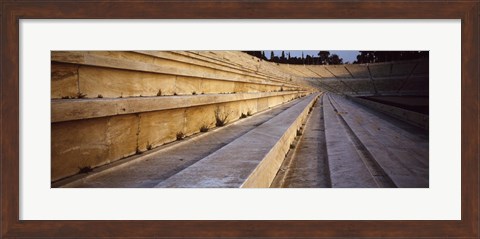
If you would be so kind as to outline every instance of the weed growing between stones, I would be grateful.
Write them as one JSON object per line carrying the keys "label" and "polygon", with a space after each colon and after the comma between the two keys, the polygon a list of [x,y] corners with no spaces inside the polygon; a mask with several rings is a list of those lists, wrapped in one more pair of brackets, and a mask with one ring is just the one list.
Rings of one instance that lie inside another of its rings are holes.
{"label": "weed growing between stones", "polygon": [[180,131],[181,132],[177,132],[176,137],[177,140],[183,140],[185,138],[185,134],[184,133]]}
{"label": "weed growing between stones", "polygon": [[79,173],[88,173],[94,170],[89,166],[84,166],[86,167],[82,167],[80,168],[79,166]]}
{"label": "weed growing between stones", "polygon": [[88,95],[81,93],[83,92],[79,92],[78,94],[77,92],[77,98],[82,99],[80,98],[84,98]]}
{"label": "weed growing between stones", "polygon": [[142,150],[141,152],[139,148],[137,145],[135,154],[137,155],[142,154]]}
{"label": "weed growing between stones", "polygon": [[209,128],[208,125],[202,125],[200,128],[200,132],[208,132]]}
{"label": "weed growing between stones", "polygon": [[218,127],[220,127],[224,126],[227,122],[229,116],[231,112],[227,110],[224,108],[217,107],[214,112],[216,123],[215,125]]}

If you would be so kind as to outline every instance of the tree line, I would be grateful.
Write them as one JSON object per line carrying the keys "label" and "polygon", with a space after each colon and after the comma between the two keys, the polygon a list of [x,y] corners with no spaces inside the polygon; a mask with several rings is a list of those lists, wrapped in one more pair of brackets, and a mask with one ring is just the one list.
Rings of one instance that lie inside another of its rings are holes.
{"label": "tree line", "polygon": [[351,64],[358,64],[371,63],[384,62],[408,60],[423,58],[428,58],[429,51],[359,51],[355,61],[351,63],[349,62],[345,62],[336,54],[332,54],[328,51],[319,51],[316,56],[314,55],[304,55],[302,51],[302,57],[291,57],[289,52],[282,51],[280,56],[276,56],[272,50],[270,53],[270,57],[266,58],[265,51],[243,51],[246,53],[263,60],[278,63],[305,65],[328,65]]}

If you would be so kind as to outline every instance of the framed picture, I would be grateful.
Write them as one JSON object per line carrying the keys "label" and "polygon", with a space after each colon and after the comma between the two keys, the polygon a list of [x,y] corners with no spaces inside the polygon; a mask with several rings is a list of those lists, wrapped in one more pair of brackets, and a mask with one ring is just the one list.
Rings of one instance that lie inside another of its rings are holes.
{"label": "framed picture", "polygon": [[2,1],[1,119],[2,237],[147,237],[479,237],[478,182],[479,7],[478,1],[442,2],[350,1],[344,2],[244,1],[100,2],[22,2]]}

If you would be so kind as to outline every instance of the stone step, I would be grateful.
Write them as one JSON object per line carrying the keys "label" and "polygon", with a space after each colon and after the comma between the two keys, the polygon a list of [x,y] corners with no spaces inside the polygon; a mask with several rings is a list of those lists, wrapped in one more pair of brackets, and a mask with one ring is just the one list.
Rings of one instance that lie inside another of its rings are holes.
{"label": "stone step", "polygon": [[323,100],[325,123],[326,145],[330,171],[331,181],[332,187],[352,188],[365,187],[378,187],[362,160],[351,140],[349,134],[338,115],[344,112],[337,112],[332,104],[329,96],[325,95]]}
{"label": "stone step", "polygon": [[156,187],[197,188],[217,187],[221,188],[258,187],[269,187],[273,180],[288,151],[297,131],[305,120],[308,114],[310,108],[317,99],[318,94],[313,94],[304,98],[297,104],[289,108],[273,118],[238,138],[232,142],[185,169],[156,185]]}
{"label": "stone step", "polygon": [[110,165],[103,166],[95,169],[91,173],[77,175],[55,183],[51,186],[56,187],[111,187],[116,188],[121,187],[125,188],[152,187],[171,176],[213,153],[238,138],[273,118],[304,100],[301,98],[253,115],[253,116],[239,120],[231,124],[189,137],[184,140],[165,145],[139,155],[120,160]]}
{"label": "stone step", "polygon": [[[160,58],[176,61],[189,64],[201,66],[224,71],[247,75],[272,81],[273,82],[279,82],[285,85],[285,81],[276,79],[277,75],[265,74],[266,72],[262,71],[258,71],[254,66],[256,64],[248,65],[250,64],[238,65],[232,63],[234,62],[230,62],[217,57],[208,57],[197,54],[187,51],[176,51],[172,52],[160,51],[134,51],[141,54],[153,56]],[[216,51],[217,54],[222,55],[228,54],[228,51]],[[249,66],[256,69],[249,69],[244,67]],[[236,58],[240,58],[237,55]]]}
{"label": "stone step", "polygon": [[349,99],[358,103],[366,106],[376,111],[384,113],[393,117],[414,125],[424,129],[428,130],[429,126],[429,119],[428,115],[423,114],[409,110],[404,109],[397,107],[369,100],[356,97],[352,97],[348,96],[348,100]]}
{"label": "stone step", "polygon": [[194,95],[162,96],[119,98],[104,98],[82,99],[55,99],[51,101],[52,107],[52,122],[59,122],[83,119],[95,118],[119,115],[123,115],[148,112],[193,107],[232,102],[238,102],[250,100],[278,97],[293,98],[300,94],[305,94],[308,92],[290,91],[283,91],[281,92],[238,93],[234,94],[216,94]]}
{"label": "stone step", "polygon": [[425,131],[409,125],[401,121],[392,121],[393,119],[378,113],[370,109],[339,96],[331,95],[332,101],[343,114],[342,115],[345,120],[355,132],[356,135],[378,164],[391,179],[397,187],[408,188],[424,188],[429,186],[429,175],[428,170],[429,166],[428,139],[428,135]]}
{"label": "stone step", "polygon": [[[302,134],[298,137],[295,149],[289,154],[271,186],[276,187],[293,187],[297,188],[322,187],[360,188],[377,187],[425,188],[429,186],[428,177],[429,160],[428,153],[428,135],[426,131],[391,117],[375,111],[341,96],[328,93],[320,98],[305,124]],[[323,120],[321,112],[324,116]]]}
{"label": "stone step", "polygon": [[[262,84],[274,85],[281,86],[286,84],[293,87],[294,85],[284,80],[278,80],[273,81],[271,77],[261,76],[254,74],[246,75],[246,72],[229,72],[217,70],[215,65],[210,65],[211,70],[216,70],[211,72],[207,71],[205,66],[200,66],[189,63],[165,65],[161,65],[139,61],[135,59],[131,59],[115,56],[107,56],[100,52],[75,51],[65,52],[58,51],[52,53],[52,61],[74,64],[85,65],[118,69],[145,72],[155,73],[188,77],[195,77],[207,79],[227,81],[235,81]],[[145,55],[146,51],[138,53]],[[149,56],[153,56],[154,52]]]}

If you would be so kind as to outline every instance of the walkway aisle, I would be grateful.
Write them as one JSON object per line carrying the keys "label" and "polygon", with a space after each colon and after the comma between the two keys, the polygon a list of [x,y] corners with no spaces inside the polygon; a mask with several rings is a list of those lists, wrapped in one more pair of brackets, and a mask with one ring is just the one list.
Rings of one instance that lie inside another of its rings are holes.
{"label": "walkway aisle", "polygon": [[[304,188],[320,188],[331,187],[330,176],[329,172],[328,159],[326,154],[325,133],[323,114],[323,95],[317,101],[316,105],[313,109],[304,127],[305,128],[300,139],[300,143],[298,143],[294,152],[292,164],[287,167],[281,166],[288,170],[284,179],[276,183],[275,187]],[[282,185],[277,185],[282,183]]]}

